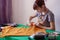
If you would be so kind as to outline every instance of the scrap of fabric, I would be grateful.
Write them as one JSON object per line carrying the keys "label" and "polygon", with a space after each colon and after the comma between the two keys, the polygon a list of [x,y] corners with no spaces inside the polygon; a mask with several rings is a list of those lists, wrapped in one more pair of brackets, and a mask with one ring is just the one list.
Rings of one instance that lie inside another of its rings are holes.
{"label": "scrap of fabric", "polygon": [[28,36],[38,32],[41,32],[46,33],[45,29],[41,29],[34,26],[32,26],[28,28],[19,28],[8,26],[6,27],[2,30],[2,32],[1,36],[4,36],[2,37],[7,36]]}

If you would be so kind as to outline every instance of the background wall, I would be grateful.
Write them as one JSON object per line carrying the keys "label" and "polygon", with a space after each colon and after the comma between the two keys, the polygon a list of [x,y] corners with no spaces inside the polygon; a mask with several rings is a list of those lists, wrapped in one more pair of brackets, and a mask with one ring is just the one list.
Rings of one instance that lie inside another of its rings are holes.
{"label": "background wall", "polygon": [[[13,22],[20,24],[26,24],[30,16],[34,14],[35,12],[32,7],[33,7],[33,4],[35,0],[12,0],[12,4],[13,12],[12,10],[13,14],[13,17],[12,15]],[[45,0],[45,1],[47,8],[48,8],[54,13],[55,17],[56,30],[58,30],[59,32],[60,26],[60,7],[59,3],[60,5],[60,0]],[[32,20],[36,22],[37,20],[36,21],[37,17],[36,19]]]}
{"label": "background wall", "polygon": [[13,12],[13,17],[12,15],[13,22],[15,22],[19,24],[26,24],[28,19],[29,19],[30,15],[34,14],[33,11],[34,11],[32,7],[33,7],[34,0],[12,0],[12,4]]}

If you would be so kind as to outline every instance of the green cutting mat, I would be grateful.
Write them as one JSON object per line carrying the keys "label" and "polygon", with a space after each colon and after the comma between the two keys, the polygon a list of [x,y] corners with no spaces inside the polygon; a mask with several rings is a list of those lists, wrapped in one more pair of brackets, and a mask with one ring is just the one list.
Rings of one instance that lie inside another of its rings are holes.
{"label": "green cutting mat", "polygon": [[[30,36],[7,36],[3,38],[0,38],[0,40],[29,40],[28,37]],[[30,27],[22,24],[18,24],[17,28],[24,27],[25,28],[27,28]],[[54,30],[46,30],[47,34],[48,33],[54,32]],[[59,37],[58,35],[57,40],[60,40],[60,36]],[[48,38],[44,39],[47,40],[48,40]],[[33,40],[35,39],[30,39]]]}

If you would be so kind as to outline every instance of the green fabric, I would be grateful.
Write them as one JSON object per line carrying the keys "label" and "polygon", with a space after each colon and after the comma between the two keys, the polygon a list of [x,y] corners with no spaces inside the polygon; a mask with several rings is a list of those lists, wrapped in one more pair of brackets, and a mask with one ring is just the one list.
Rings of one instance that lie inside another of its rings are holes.
{"label": "green fabric", "polygon": [[27,28],[30,27],[22,24],[18,24],[17,28]]}
{"label": "green fabric", "polygon": [[5,39],[8,40],[28,40],[28,36],[6,36]]}
{"label": "green fabric", "polygon": [[[7,36],[3,38],[0,38],[0,40],[29,40],[28,38],[30,36]],[[26,26],[22,24],[18,24],[17,28],[24,27],[24,28],[28,28],[30,26]],[[46,30],[47,34],[48,33],[54,32],[54,30]],[[60,40],[60,36],[55,37],[58,39],[56,40]],[[47,40],[48,40],[48,38],[44,39]],[[34,40],[35,39],[30,39],[30,40]]]}

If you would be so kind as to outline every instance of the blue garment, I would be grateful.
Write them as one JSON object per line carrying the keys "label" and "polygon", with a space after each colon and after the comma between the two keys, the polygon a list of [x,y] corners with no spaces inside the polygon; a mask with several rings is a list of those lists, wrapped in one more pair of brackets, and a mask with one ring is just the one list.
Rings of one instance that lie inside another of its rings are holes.
{"label": "blue garment", "polygon": [[41,13],[37,12],[36,15],[37,18],[41,20],[40,21],[44,22],[43,25],[49,27],[50,27],[50,22],[53,22],[54,20],[54,15],[49,9],[48,12],[44,15]]}

